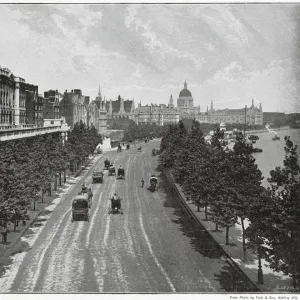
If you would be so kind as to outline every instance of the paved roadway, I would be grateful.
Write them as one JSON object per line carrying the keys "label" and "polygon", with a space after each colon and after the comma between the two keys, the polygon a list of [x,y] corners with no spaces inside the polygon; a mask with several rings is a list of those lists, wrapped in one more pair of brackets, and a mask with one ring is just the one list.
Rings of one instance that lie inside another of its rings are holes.
{"label": "paved roadway", "polygon": [[[83,174],[77,184],[72,186],[69,192],[53,212],[30,250],[26,254],[10,286],[9,292],[150,292],[218,292],[226,290],[230,291],[228,278],[232,277],[227,265],[219,252],[212,246],[204,232],[200,232],[192,222],[181,211],[162,181],[160,191],[153,193],[146,189],[151,173],[160,174],[156,169],[158,157],[151,157],[151,149],[159,146],[159,142],[153,141],[143,145],[143,152],[137,152],[136,147],[120,152],[110,152],[100,157],[94,166],[103,169],[104,156],[109,156],[114,162],[115,166],[122,164],[126,171],[126,180],[116,180],[115,176],[109,177],[106,170],[103,184],[92,184],[91,179],[93,167]],[[83,180],[92,187],[94,197],[91,212],[90,222],[78,221],[71,224],[71,201],[81,188]],[[115,192],[124,198],[122,205],[125,215],[108,215],[109,203],[108,198]],[[141,187],[141,177],[145,179],[145,188]]]}

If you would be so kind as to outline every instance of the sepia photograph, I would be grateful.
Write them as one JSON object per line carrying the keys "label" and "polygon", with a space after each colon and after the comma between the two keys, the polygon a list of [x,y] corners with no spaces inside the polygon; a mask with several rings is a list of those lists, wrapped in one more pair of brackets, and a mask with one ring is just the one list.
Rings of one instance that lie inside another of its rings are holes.
{"label": "sepia photograph", "polygon": [[270,295],[290,295],[285,300],[300,300],[300,9],[300,3],[25,3],[8,3],[0,3],[0,295],[29,294],[98,294],[105,295],[120,294],[175,295],[196,293],[198,298],[220,294],[240,300],[239,294],[259,294],[255,297],[242,300],[273,299]]}

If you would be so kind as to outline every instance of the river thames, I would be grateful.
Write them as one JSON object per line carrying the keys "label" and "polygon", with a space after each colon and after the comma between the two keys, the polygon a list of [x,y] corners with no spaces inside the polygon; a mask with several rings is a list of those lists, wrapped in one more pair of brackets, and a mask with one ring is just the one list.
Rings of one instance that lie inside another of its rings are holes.
{"label": "river thames", "polygon": [[287,135],[291,137],[291,141],[298,146],[297,152],[300,158],[300,129],[286,129],[288,130],[277,131],[277,134],[280,138],[280,140],[274,141],[272,139],[275,135],[268,132],[260,133],[255,133],[255,135],[259,136],[259,140],[256,142],[255,147],[260,148],[264,151],[261,153],[254,153],[253,156],[256,160],[256,162],[264,177],[263,184],[265,187],[267,184],[267,178],[270,177],[270,171],[274,169],[277,166],[283,167],[283,161],[285,157],[285,150],[284,152],[285,142],[284,137]]}

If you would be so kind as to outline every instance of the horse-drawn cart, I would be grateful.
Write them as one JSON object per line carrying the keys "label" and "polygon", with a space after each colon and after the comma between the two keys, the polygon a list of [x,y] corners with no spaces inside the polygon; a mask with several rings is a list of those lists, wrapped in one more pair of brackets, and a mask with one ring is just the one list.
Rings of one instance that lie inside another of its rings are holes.
{"label": "horse-drawn cart", "polygon": [[71,220],[72,222],[81,220],[88,221],[89,221],[89,211],[90,207],[89,202],[89,195],[87,194],[80,194],[82,195],[78,195],[73,199],[72,206],[72,218]]}
{"label": "horse-drawn cart", "polygon": [[122,198],[118,197],[117,198],[114,197],[110,198],[111,204],[111,205],[108,212],[110,214],[123,214],[123,209],[121,207],[121,202]]}
{"label": "horse-drawn cart", "polygon": [[108,170],[111,164],[109,160],[107,158],[104,162],[104,169]]}
{"label": "horse-drawn cart", "polygon": [[117,172],[117,179],[124,179],[125,181],[125,170],[123,168],[119,168]]}
{"label": "horse-drawn cart", "polygon": [[116,171],[114,166],[110,166],[108,172],[109,172],[108,175],[111,176],[115,176],[116,175]]}

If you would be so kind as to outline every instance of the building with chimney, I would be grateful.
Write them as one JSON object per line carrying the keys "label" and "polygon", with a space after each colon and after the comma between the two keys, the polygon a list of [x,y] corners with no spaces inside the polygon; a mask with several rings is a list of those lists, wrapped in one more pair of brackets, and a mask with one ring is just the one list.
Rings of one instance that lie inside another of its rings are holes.
{"label": "building with chimney", "polygon": [[44,115],[43,117],[44,109],[44,100],[42,96],[38,94],[38,86],[30,84],[26,84],[26,124],[30,125],[34,125],[38,127],[43,127],[44,121]]}
{"label": "building with chimney", "polygon": [[161,126],[166,124],[175,123],[179,122],[180,116],[179,110],[178,109],[174,107],[172,94],[170,97],[168,107],[164,104],[156,105],[151,104],[151,105],[142,106],[140,102],[137,109],[135,111],[135,121],[137,124],[154,123]]}
{"label": "building with chimney", "polygon": [[107,117],[109,119],[123,118],[134,119],[135,106],[134,101],[135,100],[125,100],[119,95],[117,100],[112,101],[114,100],[105,101],[106,105]]}
{"label": "building with chimney", "polygon": [[57,91],[59,90],[50,90],[44,92],[44,115],[45,119],[60,119],[60,101],[62,100],[63,96],[62,94]]}
{"label": "building with chimney", "polygon": [[227,109],[229,108],[218,110],[213,109],[213,102],[211,102],[211,107],[208,111],[208,119],[209,123],[235,123],[253,125],[263,125],[263,115],[262,106],[260,103],[259,107],[255,107],[253,99],[252,104],[248,109],[247,107],[239,109]]}
{"label": "building with chimney", "polygon": [[61,116],[65,117],[66,123],[72,128],[76,123],[81,121],[86,124],[87,124],[88,120],[88,114],[86,106],[89,100],[89,98],[87,97],[82,95],[82,91],[79,89],[75,89],[70,92],[66,90],[63,96],[63,98],[60,102],[60,112]]}

